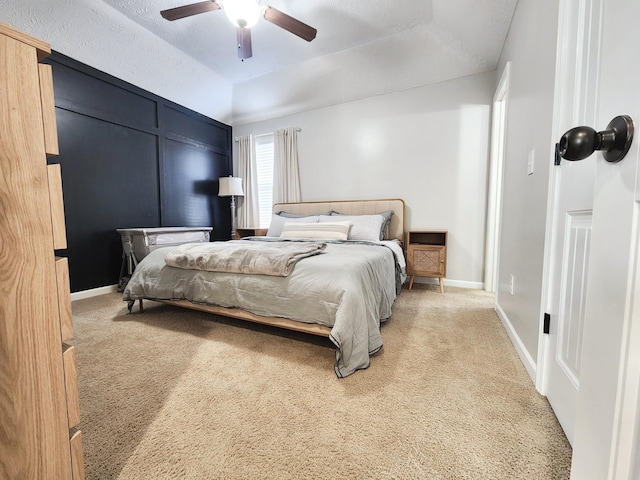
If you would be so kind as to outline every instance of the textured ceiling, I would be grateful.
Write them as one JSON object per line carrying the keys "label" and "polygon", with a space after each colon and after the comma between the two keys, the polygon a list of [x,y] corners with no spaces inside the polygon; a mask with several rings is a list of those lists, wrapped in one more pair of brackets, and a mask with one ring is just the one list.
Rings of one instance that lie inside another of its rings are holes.
{"label": "textured ceiling", "polygon": [[316,28],[318,32],[316,39],[309,43],[262,19],[252,29],[253,57],[242,62],[237,56],[235,27],[231,24],[222,10],[210,12],[170,22],[160,17],[159,11],[170,7],[193,3],[193,0],[103,0],[108,4],[164,40],[177,46],[188,55],[222,75],[234,84],[300,63],[311,58],[320,57],[405,31],[432,20],[432,1],[399,0],[395,2],[372,2],[380,4],[373,9],[371,0],[340,1],[278,0],[262,1],[261,5],[270,5]]}
{"label": "textured ceiling", "polygon": [[261,4],[270,5],[316,28],[318,32],[316,39],[309,43],[262,19],[252,29],[253,56],[243,62],[237,57],[235,29],[220,10],[170,22],[159,16],[161,10],[196,2],[189,0],[0,0],[0,20],[49,42],[53,49],[223,122],[238,124],[415,87],[495,69],[518,0],[398,0],[394,1],[350,0],[261,0]]}

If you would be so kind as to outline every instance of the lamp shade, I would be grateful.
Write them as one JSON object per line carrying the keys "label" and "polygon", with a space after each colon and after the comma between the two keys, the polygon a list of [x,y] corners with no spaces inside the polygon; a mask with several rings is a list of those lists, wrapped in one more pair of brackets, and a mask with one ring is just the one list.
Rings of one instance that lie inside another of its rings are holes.
{"label": "lamp shade", "polygon": [[219,196],[244,196],[242,185],[242,178],[229,176],[230,177],[219,177]]}

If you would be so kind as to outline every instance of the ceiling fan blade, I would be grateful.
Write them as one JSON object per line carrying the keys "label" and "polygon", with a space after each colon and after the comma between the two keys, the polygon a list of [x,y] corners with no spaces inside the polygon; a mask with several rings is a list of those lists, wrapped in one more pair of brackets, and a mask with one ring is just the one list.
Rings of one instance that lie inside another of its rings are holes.
{"label": "ceiling fan blade", "polygon": [[207,12],[220,9],[220,5],[213,0],[208,0],[196,3],[164,10],[160,12],[163,18],[172,21],[183,18]]}
{"label": "ceiling fan blade", "polygon": [[238,57],[243,60],[252,57],[252,49],[250,28],[237,27],[237,35]]}
{"label": "ceiling fan blade", "polygon": [[316,29],[268,5],[265,10],[264,17],[268,21],[300,37],[309,42],[315,38],[317,33]]}

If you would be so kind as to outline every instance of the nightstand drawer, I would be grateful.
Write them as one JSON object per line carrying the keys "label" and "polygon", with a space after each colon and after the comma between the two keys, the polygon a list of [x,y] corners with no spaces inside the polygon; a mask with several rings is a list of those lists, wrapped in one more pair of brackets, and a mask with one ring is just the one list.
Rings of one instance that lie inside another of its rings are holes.
{"label": "nightstand drawer", "polygon": [[409,249],[408,261],[407,265],[409,274],[428,276],[445,276],[445,247],[441,246],[411,245]]}

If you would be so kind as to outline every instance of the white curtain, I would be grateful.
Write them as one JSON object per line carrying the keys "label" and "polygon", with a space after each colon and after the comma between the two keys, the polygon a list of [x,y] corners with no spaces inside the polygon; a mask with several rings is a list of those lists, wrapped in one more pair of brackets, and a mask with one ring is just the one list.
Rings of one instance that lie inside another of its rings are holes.
{"label": "white curtain", "polygon": [[274,131],[274,169],[273,192],[273,203],[288,202],[298,202],[301,200],[298,162],[297,139],[297,131],[294,127],[285,129]]}
{"label": "white curtain", "polygon": [[242,178],[244,197],[238,197],[238,227],[259,227],[259,214],[255,148],[252,134],[238,138],[238,171],[237,176]]}

